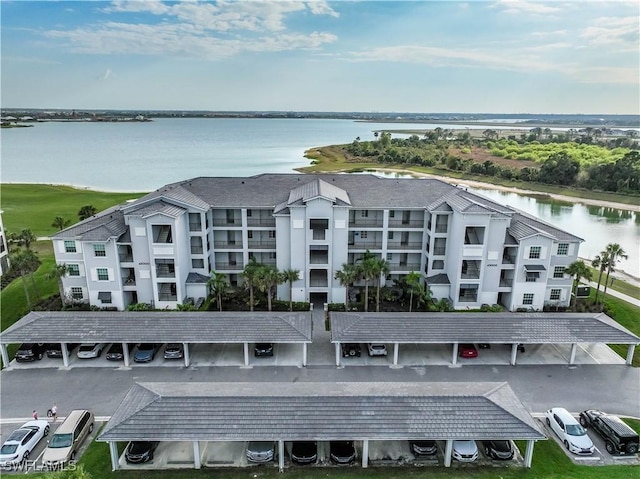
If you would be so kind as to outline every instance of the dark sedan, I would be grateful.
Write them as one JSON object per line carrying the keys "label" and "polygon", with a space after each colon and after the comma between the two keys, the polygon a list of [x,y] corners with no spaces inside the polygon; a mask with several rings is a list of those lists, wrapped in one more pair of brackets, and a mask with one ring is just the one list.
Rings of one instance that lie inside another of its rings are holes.
{"label": "dark sedan", "polygon": [[157,441],[135,441],[128,444],[125,451],[125,460],[129,463],[144,463],[153,460],[154,453],[159,444]]}
{"label": "dark sedan", "polygon": [[107,351],[106,355],[106,359],[112,361],[120,361],[124,359],[124,354],[123,350],[122,343],[113,343]]}
{"label": "dark sedan", "polygon": [[493,459],[504,460],[508,460],[512,459],[514,455],[514,451],[510,441],[504,440],[494,440],[492,441],[482,441],[482,445],[483,445],[486,456]]}
{"label": "dark sedan", "polygon": [[317,443],[313,441],[299,441],[292,444],[291,454],[291,458],[293,462],[300,465],[311,464],[315,463],[317,460]]}
{"label": "dark sedan", "polygon": [[45,344],[41,343],[23,343],[19,348],[15,356],[16,361],[21,362],[29,362],[42,359],[45,352]]}
{"label": "dark sedan", "polygon": [[146,362],[150,362],[154,359],[157,352],[161,344],[151,343],[142,343],[137,346],[133,358],[135,362],[142,363]]}
{"label": "dark sedan", "polygon": [[[62,358],[63,356],[62,351],[62,347],[61,343],[52,343],[46,345],[46,354],[48,358]],[[70,354],[80,343],[68,343],[67,346],[67,350]]]}
{"label": "dark sedan", "polygon": [[410,441],[410,446],[412,451],[415,455],[424,456],[429,456],[437,454],[437,446],[436,441],[430,440],[426,440],[424,441]]}
{"label": "dark sedan", "polygon": [[169,343],[166,347],[164,353],[164,359],[182,359],[184,355],[184,348],[182,343]]}
{"label": "dark sedan", "polygon": [[254,353],[255,357],[269,356],[273,356],[273,344],[271,343],[256,343],[254,347]]}
{"label": "dark sedan", "polygon": [[335,464],[346,465],[351,464],[355,461],[356,457],[356,451],[354,445],[352,441],[330,441],[330,457],[331,461]]}

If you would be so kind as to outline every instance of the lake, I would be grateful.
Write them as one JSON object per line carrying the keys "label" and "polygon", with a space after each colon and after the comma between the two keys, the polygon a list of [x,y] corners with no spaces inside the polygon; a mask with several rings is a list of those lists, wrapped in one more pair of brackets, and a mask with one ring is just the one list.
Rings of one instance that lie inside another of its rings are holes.
{"label": "lake", "polygon": [[[215,119],[185,118],[181,119],[158,119],[151,122],[92,123],[78,122],[71,123],[53,122],[38,123],[32,128],[0,129],[1,159],[0,181],[8,182],[66,184],[108,191],[151,191],[169,183],[199,176],[248,176],[263,173],[289,173],[295,168],[310,165],[303,152],[312,147],[351,142],[357,137],[367,141],[374,138],[373,131],[385,129],[402,129],[462,128],[458,125],[436,124],[398,124],[359,122],[347,120],[290,119]],[[640,215],[634,212],[554,202],[492,190],[480,190],[481,194],[525,211],[585,239],[579,256],[590,258],[599,253],[608,242],[617,241],[631,257],[620,268],[635,276],[640,276],[640,262],[638,242],[640,235]],[[467,128],[487,129],[483,124]]]}

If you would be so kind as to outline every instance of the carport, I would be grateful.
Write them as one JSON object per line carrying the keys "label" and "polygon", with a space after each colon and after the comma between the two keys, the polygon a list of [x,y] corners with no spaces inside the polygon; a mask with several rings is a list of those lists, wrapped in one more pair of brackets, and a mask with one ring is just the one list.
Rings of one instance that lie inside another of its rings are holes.
{"label": "carport", "polygon": [[129,367],[129,345],[135,343],[182,343],[184,347],[184,365],[188,367],[190,363],[189,344],[243,344],[244,366],[250,366],[249,343],[293,343],[302,345],[302,365],[307,366],[307,346],[311,341],[311,312],[178,312],[174,311],[158,312],[81,312],[75,311],[49,312],[30,312],[0,334],[0,350],[5,368],[9,363],[7,345],[13,343],[62,343],[63,365],[69,367],[69,354],[66,343],[123,343],[125,367]]}
{"label": "carport", "polygon": [[446,383],[365,382],[361,383],[308,382],[302,383],[137,383],[129,391],[114,413],[97,440],[109,443],[112,470],[119,469],[117,442],[148,441],[193,442],[192,464],[197,470],[202,464],[201,443],[212,441],[275,441],[278,449],[278,467],[282,471],[285,465],[284,441],[362,441],[361,455],[362,467],[368,467],[369,441],[446,440],[444,466],[450,467],[453,440],[527,440],[524,464],[530,468],[535,441],[546,439],[546,435],[506,382]]}
{"label": "carport", "polygon": [[331,342],[335,344],[336,365],[341,366],[341,343],[394,343],[393,365],[398,366],[399,344],[453,344],[452,355],[452,364],[456,365],[458,357],[458,345],[468,343],[511,344],[510,364],[515,366],[518,352],[518,344],[571,344],[569,364],[574,365],[577,345],[583,343],[627,344],[628,348],[626,364],[631,365],[635,346],[640,344],[640,338],[621,326],[604,313],[387,313],[352,313],[330,312]]}

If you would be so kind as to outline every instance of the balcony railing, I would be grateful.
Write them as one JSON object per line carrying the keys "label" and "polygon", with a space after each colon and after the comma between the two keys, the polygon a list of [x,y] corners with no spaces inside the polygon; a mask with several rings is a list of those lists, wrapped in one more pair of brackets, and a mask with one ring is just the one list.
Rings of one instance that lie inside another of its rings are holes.
{"label": "balcony railing", "polygon": [[436,233],[446,233],[448,229],[448,225],[446,224],[444,225],[436,225],[435,230]]}
{"label": "balcony railing", "polygon": [[132,254],[119,254],[119,258],[120,262],[133,262],[133,258]]}
{"label": "balcony railing", "polygon": [[383,222],[382,218],[378,219],[361,219],[349,219],[349,227],[375,227],[380,228],[383,226]]}
{"label": "balcony railing", "polygon": [[418,249],[418,250],[422,248],[422,243],[420,242],[401,242],[399,243],[388,243],[387,249],[394,250]]}
{"label": "balcony railing", "polygon": [[312,287],[327,287],[329,282],[325,279],[310,279],[309,282],[309,286]]}
{"label": "balcony railing", "polygon": [[440,256],[445,255],[446,249],[446,247],[434,247],[434,255],[438,255]]}
{"label": "balcony railing", "polygon": [[381,249],[382,247],[382,243],[381,241],[379,242],[355,242],[348,245],[348,249],[368,249],[372,250],[377,249]]}
{"label": "balcony railing", "polygon": [[516,258],[516,256],[512,255],[504,255],[502,259],[502,263],[505,264],[515,264]]}
{"label": "balcony railing", "polygon": [[159,293],[158,296],[159,301],[175,301],[177,300],[177,296],[176,294],[164,293]]}
{"label": "balcony railing", "polygon": [[223,270],[241,270],[245,267],[240,263],[231,263],[217,262],[216,261],[215,266],[216,271]]}
{"label": "balcony railing", "polygon": [[202,226],[201,223],[191,223],[190,221],[189,226],[189,231],[194,232],[198,232],[202,230]]}
{"label": "balcony railing", "polygon": [[513,283],[513,278],[501,278],[499,282],[499,286],[502,287],[512,287]]}
{"label": "balcony railing", "polygon": [[135,276],[125,276],[127,277],[122,277],[122,281],[123,285],[128,286],[134,286],[136,283]]}
{"label": "balcony railing", "polygon": [[203,252],[203,247],[201,246],[191,246],[191,249],[190,247],[191,254],[202,254]]}
{"label": "balcony railing", "polygon": [[389,220],[388,226],[392,228],[422,228],[424,224],[424,221],[420,220],[402,221],[404,220]]}
{"label": "balcony railing", "polygon": [[264,218],[248,218],[247,220],[247,224],[248,226],[257,227],[275,227],[276,223],[275,218],[271,217],[267,218],[266,217]]}
{"label": "balcony railing", "polygon": [[240,241],[236,242],[218,241],[219,242],[214,242],[214,248],[219,249],[241,249],[242,247],[242,242]]}
{"label": "balcony railing", "polygon": [[420,269],[420,263],[407,263],[405,264],[389,264],[389,267],[391,271],[419,271]]}
{"label": "balcony railing", "polygon": [[240,218],[237,219],[233,218],[234,219],[228,218],[213,218],[213,225],[214,227],[223,226],[240,227],[242,226],[242,222]]}
{"label": "balcony railing", "polygon": [[249,249],[275,249],[276,247],[276,241],[249,241],[248,244]]}

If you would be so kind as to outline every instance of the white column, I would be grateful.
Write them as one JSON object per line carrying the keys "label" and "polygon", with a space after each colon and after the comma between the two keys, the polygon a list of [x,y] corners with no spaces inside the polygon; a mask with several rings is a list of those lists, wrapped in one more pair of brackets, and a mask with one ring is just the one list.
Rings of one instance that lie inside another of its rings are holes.
{"label": "white column", "polygon": [[335,344],[335,356],[336,366],[339,367],[340,367],[341,364],[340,363],[341,354],[340,349],[340,343],[338,342],[336,343]]}
{"label": "white column", "polygon": [[201,462],[200,451],[199,442],[197,441],[193,441],[194,464],[194,469],[200,469],[201,467]]}
{"label": "white column", "polygon": [[125,368],[130,366],[130,354],[128,344],[129,343],[123,342],[122,345],[124,364]]}
{"label": "white column", "polygon": [[303,353],[302,366],[305,367],[307,366],[307,343],[303,343]]}
{"label": "white column", "polygon": [[396,343],[394,343],[394,347],[393,364],[395,367],[398,363],[399,349],[399,345],[396,341]]}
{"label": "white column", "polygon": [[634,344],[630,344],[628,347],[628,351],[626,359],[626,365],[629,365],[629,367],[632,363],[633,358],[634,354],[635,346]]}
{"label": "white column", "polygon": [[455,365],[457,364],[458,352],[458,344],[456,341],[454,344],[453,342],[453,347],[452,364]]}
{"label": "white column", "polygon": [[278,463],[279,471],[282,472],[284,471],[284,464],[285,456],[284,445],[284,441],[279,439],[278,444]]}
{"label": "white column", "polygon": [[249,365],[249,343],[245,342],[244,345],[244,365],[248,367]]}
{"label": "white column", "polygon": [[61,349],[63,362],[64,368],[69,367],[69,352],[68,348],[67,343],[62,343],[61,345]]}
{"label": "white column", "polygon": [[112,471],[116,471],[117,470],[119,465],[118,462],[118,458],[117,443],[114,441],[109,441],[110,456],[111,458]]}
{"label": "white column", "polygon": [[447,440],[446,442],[446,446],[444,456],[444,465],[445,467],[449,467],[451,466],[452,456],[452,447],[453,441],[451,440]]}
{"label": "white column", "polygon": [[518,348],[518,343],[514,343],[512,344],[511,357],[510,364],[513,366],[517,365],[516,364],[516,360]]}
{"label": "white column", "polygon": [[0,353],[1,355],[4,368],[8,367],[10,362],[9,359],[7,350],[7,346],[4,344],[0,344]]}
{"label": "white column", "polygon": [[533,454],[535,441],[533,440],[529,440],[528,439],[525,453],[524,464],[525,462],[525,467],[530,468],[531,468]]}
{"label": "white column", "polygon": [[183,343],[183,351],[184,361],[185,367],[189,367],[190,363],[190,358],[189,343],[184,342],[186,343]]}
{"label": "white column", "polygon": [[368,465],[368,457],[369,443],[368,439],[364,439],[366,440],[363,440],[362,453],[362,467],[367,469]]}
{"label": "white column", "polygon": [[576,343],[572,343],[571,347],[569,363],[571,365],[573,365],[575,361],[575,357],[576,353],[577,345]]}

